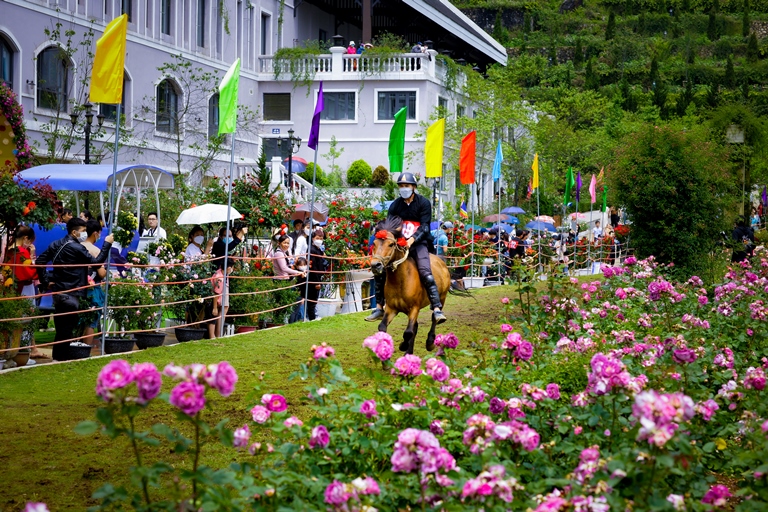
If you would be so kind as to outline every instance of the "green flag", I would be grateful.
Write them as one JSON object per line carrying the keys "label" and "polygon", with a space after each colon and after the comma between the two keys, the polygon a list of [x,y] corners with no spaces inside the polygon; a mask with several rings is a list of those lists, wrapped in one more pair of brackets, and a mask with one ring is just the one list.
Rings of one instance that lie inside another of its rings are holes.
{"label": "green flag", "polygon": [[566,174],[566,178],[564,200],[563,204],[567,206],[570,199],[572,189],[576,185],[575,180],[572,168],[570,166]]}
{"label": "green flag", "polygon": [[388,152],[389,156],[390,168],[390,173],[399,173],[403,172],[404,153],[405,133],[407,113],[407,107],[402,107],[394,116],[394,124],[391,130],[390,135]]}
{"label": "green flag", "polygon": [[607,198],[608,188],[606,184],[603,188],[601,212],[605,212],[607,209]]}
{"label": "green flag", "polygon": [[219,125],[218,134],[234,133],[236,128],[238,97],[238,90],[240,71],[240,59],[238,58],[228,70],[219,86]]}

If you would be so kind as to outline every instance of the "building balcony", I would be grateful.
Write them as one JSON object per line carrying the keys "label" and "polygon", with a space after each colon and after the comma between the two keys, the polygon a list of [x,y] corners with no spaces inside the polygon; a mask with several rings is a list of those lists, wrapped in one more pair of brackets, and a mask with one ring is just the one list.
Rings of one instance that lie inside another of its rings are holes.
{"label": "building balcony", "polygon": [[[344,47],[332,47],[329,54],[309,54],[304,57],[279,59],[274,56],[262,56],[258,58],[258,80],[263,81],[325,81],[394,80],[427,80],[444,85],[449,74],[445,62],[437,58],[437,51],[431,50],[426,53],[404,53],[385,57],[347,54]],[[462,86],[464,78],[460,72],[455,85]]]}

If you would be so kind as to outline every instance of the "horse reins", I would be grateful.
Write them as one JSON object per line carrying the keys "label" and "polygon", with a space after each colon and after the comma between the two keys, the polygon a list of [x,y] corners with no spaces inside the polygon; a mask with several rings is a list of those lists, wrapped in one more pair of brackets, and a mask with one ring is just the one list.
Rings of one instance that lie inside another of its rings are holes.
{"label": "horse reins", "polygon": [[[390,261],[390,263],[384,265],[385,269],[391,267],[394,272],[399,265],[403,263],[407,259],[409,255],[409,247],[401,247],[398,245],[396,245],[396,250],[404,250],[404,255],[401,259],[394,261]],[[371,259],[376,259],[383,264],[385,263],[382,258],[377,255],[373,255]]]}

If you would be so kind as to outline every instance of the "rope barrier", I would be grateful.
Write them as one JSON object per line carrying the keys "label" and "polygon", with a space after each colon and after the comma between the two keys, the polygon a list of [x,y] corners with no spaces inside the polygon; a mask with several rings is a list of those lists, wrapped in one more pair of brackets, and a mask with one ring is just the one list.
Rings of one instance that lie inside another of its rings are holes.
{"label": "rope barrier", "polygon": [[[214,276],[206,276],[185,280],[166,281],[153,279],[158,270],[170,268],[183,267],[189,272],[197,266],[210,266],[224,257],[217,257],[184,262],[177,262],[147,265],[131,263],[116,266],[125,268],[120,276],[129,276],[142,281],[113,281],[110,286],[137,286],[151,288],[158,286],[172,287],[214,281]],[[616,250],[611,246],[597,243],[592,245],[592,255],[587,255],[587,244],[569,244],[559,251],[551,246],[549,251],[541,251],[542,255],[553,260],[564,257],[570,260],[569,267],[584,265],[591,269],[591,263],[598,262],[602,263],[626,257],[633,253],[633,249],[622,246]],[[370,255],[333,256],[325,255],[325,259],[331,262],[330,269],[324,272],[309,271],[314,275],[321,274],[332,281],[309,280],[309,284],[336,287],[360,284],[370,281],[368,277],[337,280],[339,274],[368,271],[369,267],[334,269],[334,262],[341,261],[351,264],[355,262],[370,263]],[[248,280],[260,280],[285,281],[287,285],[261,290],[228,292],[228,297],[238,297],[252,295],[264,295],[304,287],[304,280],[296,284],[292,275],[285,278],[268,275],[229,275],[232,282]],[[470,257],[493,259],[493,264],[483,265],[482,260],[474,262],[475,267],[487,267],[493,272],[498,266],[499,251],[491,248],[491,252],[476,251],[455,256],[445,254],[444,258],[449,269],[468,269],[472,264],[461,264],[460,261]],[[128,309],[159,308],[219,300],[223,294],[215,294],[168,302],[162,299],[157,303],[108,306],[108,310],[118,311]],[[205,325],[217,321],[216,317],[171,325],[127,331],[107,330],[105,334],[123,336],[151,332],[164,332],[171,329]],[[226,317],[230,319],[269,314],[295,307],[301,304],[320,304],[323,299],[302,298],[292,302],[261,311],[227,313]],[[49,295],[53,296],[87,290],[100,286],[99,282],[71,289],[36,293],[35,295],[11,297],[0,297],[0,301],[15,300],[33,301]],[[93,308],[59,313],[52,313],[14,318],[2,318],[0,322],[21,322],[101,311]],[[272,255],[255,257],[241,256],[229,257],[233,262],[250,265],[256,262],[269,262],[285,257]],[[89,338],[96,338],[100,332],[42,344],[35,344],[37,348],[75,342]],[[539,254],[535,246],[527,247],[525,258],[532,258],[529,267],[536,267],[534,260]],[[509,272],[515,258],[502,254],[502,268]],[[45,268],[70,267],[100,267],[101,265],[82,264],[49,266]],[[370,295],[345,301],[354,304],[371,300],[375,296]],[[7,352],[17,351],[27,347],[0,348],[0,356]],[[448,251],[470,247],[468,243],[449,247]],[[23,264],[5,263],[7,267],[28,266]],[[337,305],[341,300],[333,300]]]}

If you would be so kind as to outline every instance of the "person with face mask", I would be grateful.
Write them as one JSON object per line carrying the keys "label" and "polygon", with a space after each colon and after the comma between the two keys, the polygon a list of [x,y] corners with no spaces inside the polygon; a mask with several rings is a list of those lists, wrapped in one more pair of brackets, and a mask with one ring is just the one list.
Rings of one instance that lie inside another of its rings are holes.
{"label": "person with face mask", "polygon": [[[101,316],[104,303],[104,291],[100,284],[106,276],[106,268],[102,266],[91,271],[90,276],[94,283],[100,285],[87,290],[87,297],[92,307],[96,308],[98,311],[97,317],[92,324],[86,327],[84,334],[90,337],[82,339],[84,342],[93,345],[93,335],[101,325]],[[88,238],[83,244],[93,257],[98,257],[100,250],[95,244],[100,238],[102,227],[99,221],[93,219],[86,222],[86,231]]]}
{"label": "person with face mask", "polygon": [[309,282],[307,297],[307,320],[314,320],[316,317],[316,310],[322,285],[321,283],[328,270],[329,265],[325,255],[325,247],[324,245],[325,235],[323,230],[318,228],[313,234],[309,261],[310,272],[307,278]]}
{"label": "person with face mask", "polygon": [[[48,281],[54,294],[53,298],[55,314],[54,323],[56,330],[55,341],[58,342],[72,339],[78,323],[78,316],[76,312],[80,309],[80,299],[85,297],[87,292],[88,276],[92,266],[100,266],[104,264],[110,252],[113,240],[112,234],[105,237],[102,248],[96,257],[92,256],[83,244],[87,239],[86,222],[79,218],[73,218],[68,221],[66,228],[68,234],[63,238],[54,242],[37,258],[36,265],[39,273],[44,272],[48,264],[54,265],[52,275],[41,280],[41,285]],[[53,360],[62,360],[67,357],[68,351],[64,344],[58,343],[53,346]]]}
{"label": "person with face mask", "polygon": [[[421,282],[428,296],[435,321],[440,325],[447,320],[442,310],[442,306],[437,285],[432,274],[429,254],[434,252],[434,241],[429,228],[432,218],[432,210],[430,201],[416,192],[417,182],[413,174],[409,172],[402,172],[398,178],[398,184],[400,196],[389,206],[388,217],[396,216],[403,220],[402,233],[406,239],[409,250],[409,257],[415,260]],[[365,320],[370,322],[379,321],[383,318],[384,296],[384,287],[386,280],[386,271],[379,276],[375,276],[376,308]]]}
{"label": "person with face mask", "polygon": [[[215,263],[217,268],[223,269],[224,264],[223,257],[226,253],[231,254],[241,243],[245,238],[247,231],[247,227],[240,227],[236,228],[236,233],[234,237],[232,235],[232,230],[227,231],[226,227],[222,227],[218,233],[218,238],[212,245],[211,253],[216,260]],[[229,261],[229,266],[231,266],[233,262]]]}
{"label": "person with face mask", "polygon": [[[13,281],[18,295],[31,297],[36,295],[34,282],[38,279],[37,269],[29,263],[34,263],[35,254],[34,250],[35,233],[33,229],[27,226],[18,226],[12,236],[3,261],[7,264],[13,265]],[[25,328],[22,332],[22,338],[31,341],[32,347],[30,358],[40,358],[45,357],[36,347],[34,341],[34,332]],[[30,307],[35,303],[30,298]]]}
{"label": "person with face mask", "polygon": [[204,231],[202,227],[196,224],[189,232],[188,239],[189,244],[185,251],[185,261],[193,261],[202,257],[202,256],[211,254],[213,243],[213,239],[210,239],[203,249],[205,241]]}

